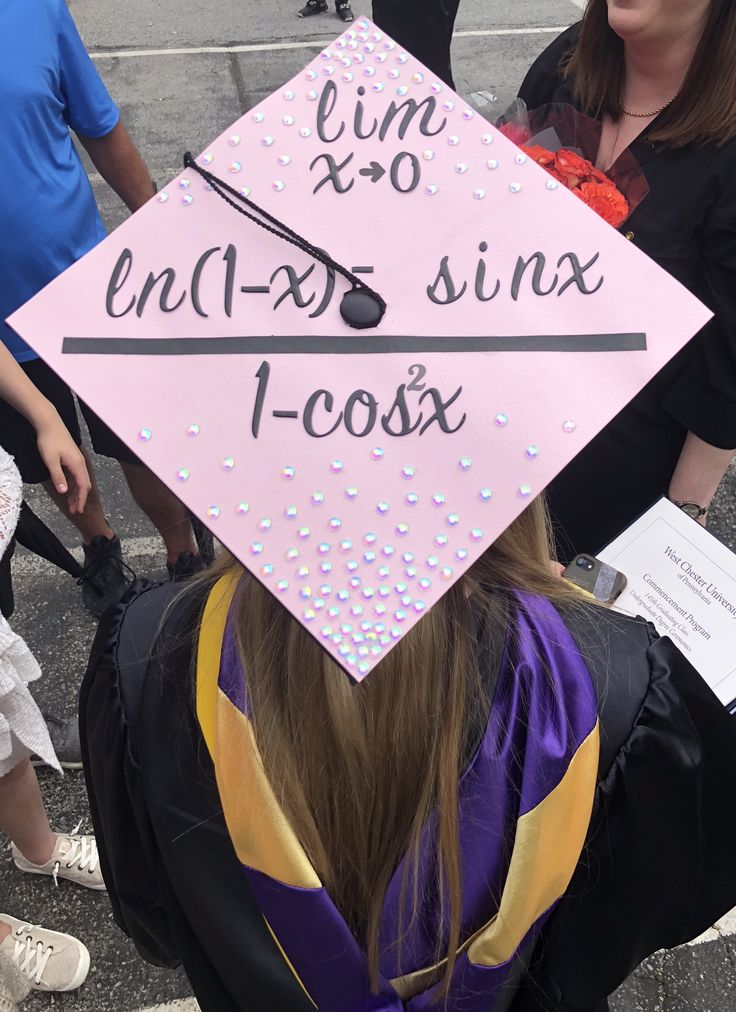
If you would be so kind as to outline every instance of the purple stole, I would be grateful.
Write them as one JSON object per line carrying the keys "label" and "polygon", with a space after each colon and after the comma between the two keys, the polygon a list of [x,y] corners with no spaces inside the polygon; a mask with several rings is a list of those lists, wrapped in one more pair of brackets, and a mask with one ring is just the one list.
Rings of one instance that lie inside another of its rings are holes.
{"label": "purple stole", "polygon": [[[446,1007],[454,1012],[497,1012],[506,1007],[537,934],[566,890],[579,860],[589,826],[598,771],[599,733],[596,698],[587,668],[567,628],[549,601],[519,592],[514,597],[513,624],[504,653],[491,712],[481,744],[461,780],[459,824],[463,877],[462,938]],[[215,770],[226,822],[237,855],[269,929],[283,957],[314,1008],[327,1012],[427,1012],[444,1006],[435,1002],[444,963],[436,961],[437,940],[447,936],[440,917],[434,863],[434,823],[425,826],[420,859],[420,910],[413,920],[408,905],[401,918],[402,862],[388,889],[382,916],[379,994],[371,994],[366,956],[326,892],[276,800],[261,765],[248,712],[245,675],[226,620],[238,580],[225,576],[211,591],[201,625],[197,664],[197,713]],[[397,946],[400,922],[405,926],[401,947]]]}

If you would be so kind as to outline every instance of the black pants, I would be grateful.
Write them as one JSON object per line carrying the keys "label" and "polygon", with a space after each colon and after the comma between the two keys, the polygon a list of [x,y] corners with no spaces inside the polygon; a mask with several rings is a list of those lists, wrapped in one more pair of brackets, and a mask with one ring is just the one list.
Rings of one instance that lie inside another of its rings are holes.
{"label": "black pants", "polygon": [[377,25],[442,80],[453,88],[450,50],[453,31],[460,0],[373,0],[373,19]]}

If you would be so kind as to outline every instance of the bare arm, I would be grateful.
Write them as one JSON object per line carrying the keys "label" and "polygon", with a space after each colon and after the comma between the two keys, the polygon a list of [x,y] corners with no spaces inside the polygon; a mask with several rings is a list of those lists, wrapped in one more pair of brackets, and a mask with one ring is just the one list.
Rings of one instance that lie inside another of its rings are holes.
{"label": "bare arm", "polygon": [[154,188],[150,173],[141,155],[120,120],[111,132],[99,138],[79,137],[99,173],[115,191],[132,212],[136,211],[154,195]]}
{"label": "bare arm", "polygon": [[[0,396],[27,419],[36,431],[39,452],[48,470],[55,489],[62,494],[69,492],[69,507],[71,513],[82,513],[91,485],[84,458],[67,430],[53,405],[41,394],[19,366],[4,344],[0,341]],[[72,480],[71,490],[64,472],[69,474]]]}
{"label": "bare arm", "polygon": [[708,444],[692,433],[688,433],[681,455],[670,483],[669,494],[673,500],[694,502],[704,507],[710,504],[729,466],[734,458],[736,451],[719,449]]}

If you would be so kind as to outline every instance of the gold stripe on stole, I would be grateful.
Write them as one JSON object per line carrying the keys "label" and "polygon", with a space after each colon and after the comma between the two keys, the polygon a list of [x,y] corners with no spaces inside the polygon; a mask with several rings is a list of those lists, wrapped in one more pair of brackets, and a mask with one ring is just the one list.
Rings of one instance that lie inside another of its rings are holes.
{"label": "gold stripe on stole", "polygon": [[222,646],[230,606],[238,580],[225,576],[212,588],[206,605],[200,630],[197,660],[197,714],[215,769],[218,788],[229,833],[239,860],[247,866],[289,886],[308,889],[319,889],[322,885],[281,808],[268,781],[256,743],[251,721],[219,690],[218,683]]}
{"label": "gold stripe on stole", "polygon": [[[562,780],[536,807],[518,819],[511,860],[498,911],[494,918],[461,947],[460,953],[467,951],[470,962],[485,967],[501,966],[512,957],[533,925],[567,890],[580,858],[590,824],[599,764],[600,730],[597,723],[574,755]],[[423,991],[442,975],[446,960],[390,982],[403,1000]]]}

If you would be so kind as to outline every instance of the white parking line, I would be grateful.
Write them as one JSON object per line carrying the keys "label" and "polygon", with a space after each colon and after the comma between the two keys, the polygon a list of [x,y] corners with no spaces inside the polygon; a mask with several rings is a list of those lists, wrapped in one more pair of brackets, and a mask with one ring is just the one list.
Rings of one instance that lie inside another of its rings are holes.
{"label": "white parking line", "polygon": [[[226,55],[247,53],[270,52],[304,49],[321,49],[333,43],[335,38],[288,42],[260,43],[251,44],[172,48],[97,51],[90,54],[92,58],[97,60],[171,56],[184,56],[214,54]],[[518,28],[458,31],[454,34],[455,39],[469,38],[548,35],[557,35],[566,30],[569,25],[551,27]]]}
{"label": "white parking line", "polygon": [[139,1010],[139,1012],[199,1012],[199,1006],[195,1000],[192,998],[179,1000],[166,1004],[153,1006],[149,1008]]}

